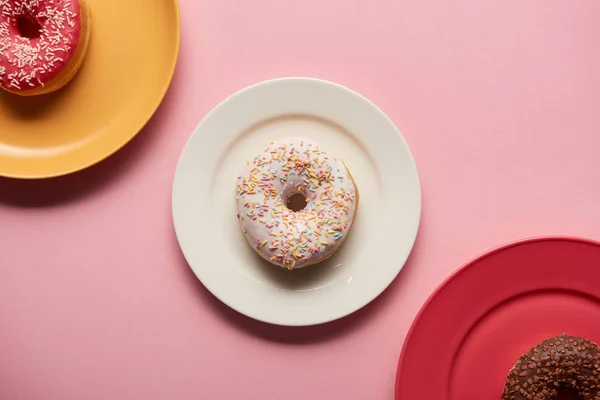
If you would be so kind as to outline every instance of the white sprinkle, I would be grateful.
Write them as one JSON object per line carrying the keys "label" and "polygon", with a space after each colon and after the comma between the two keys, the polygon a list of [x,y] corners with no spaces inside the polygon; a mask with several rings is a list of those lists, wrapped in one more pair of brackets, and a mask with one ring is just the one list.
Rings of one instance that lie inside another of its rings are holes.
{"label": "white sprinkle", "polygon": [[[39,85],[44,86],[39,75],[46,74],[53,74],[57,68],[61,68],[72,49],[70,45],[73,35],[72,31],[77,25],[74,19],[77,14],[71,10],[72,0],[46,0],[42,9],[40,0],[0,0],[0,78],[0,84],[18,88],[23,84],[37,86],[31,81],[36,81]],[[16,18],[22,15],[34,15],[45,20],[41,28],[39,39],[30,39],[19,36],[11,36],[10,27]],[[64,53],[63,57],[56,57],[57,52]],[[17,70],[15,72],[7,75],[7,71]]]}

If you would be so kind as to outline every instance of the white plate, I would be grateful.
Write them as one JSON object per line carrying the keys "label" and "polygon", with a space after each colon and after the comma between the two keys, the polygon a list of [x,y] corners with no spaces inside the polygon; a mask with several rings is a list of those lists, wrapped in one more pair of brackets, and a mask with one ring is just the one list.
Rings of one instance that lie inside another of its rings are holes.
{"label": "white plate", "polygon": [[[208,114],[192,134],[179,160],[173,187],[173,215],[176,234],[184,255],[195,274],[208,290],[228,306],[249,317],[269,323],[293,326],[320,324],[343,317],[363,307],[379,295],[399,273],[410,253],[418,230],[421,208],[420,186],[416,167],[410,151],[399,131],[384,113],[362,96],[344,87],[326,81],[304,78],[286,78],[264,82],[244,89],[224,101]],[[304,136],[322,143],[346,163],[354,178],[360,193],[360,205],[354,225],[345,242],[331,258],[321,264],[293,271],[283,270],[262,260],[246,242],[236,219],[235,196],[236,179],[247,159],[252,159],[271,141],[292,136]]]}

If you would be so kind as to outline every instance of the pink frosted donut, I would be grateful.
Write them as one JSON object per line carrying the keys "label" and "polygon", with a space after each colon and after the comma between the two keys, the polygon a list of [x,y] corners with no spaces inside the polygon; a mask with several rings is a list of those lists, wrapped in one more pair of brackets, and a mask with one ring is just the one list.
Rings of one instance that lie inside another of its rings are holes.
{"label": "pink frosted donut", "polygon": [[0,88],[19,95],[38,95],[52,92],[61,88],[71,80],[79,68],[85,56],[90,36],[90,18],[87,0],[0,0]]}

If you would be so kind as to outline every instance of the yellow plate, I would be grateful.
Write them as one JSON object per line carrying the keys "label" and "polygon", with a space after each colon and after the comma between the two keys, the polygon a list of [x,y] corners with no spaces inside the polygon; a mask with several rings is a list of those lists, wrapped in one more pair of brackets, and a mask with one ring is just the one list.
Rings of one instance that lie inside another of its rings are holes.
{"label": "yellow plate", "polygon": [[160,104],[170,84],[178,57],[180,38],[179,8],[177,0],[90,0],[92,32],[90,44],[84,63],[72,82],[60,91],[46,96],[23,98],[4,92],[0,93],[0,176],[19,178],[43,178],[63,175],[83,169],[104,159],[122,147],[142,129]]}

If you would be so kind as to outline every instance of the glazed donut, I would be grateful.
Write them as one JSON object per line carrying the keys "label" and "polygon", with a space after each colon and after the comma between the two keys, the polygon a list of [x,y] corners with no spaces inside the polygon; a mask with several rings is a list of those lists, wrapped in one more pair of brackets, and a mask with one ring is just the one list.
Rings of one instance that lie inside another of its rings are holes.
{"label": "glazed donut", "polygon": [[301,138],[292,138],[270,143],[263,152],[247,163],[237,181],[236,196],[238,220],[247,240],[259,255],[273,264],[290,270],[309,266],[325,260],[335,252],[345,239],[354,221],[357,212],[359,197],[353,178],[343,162],[329,154],[318,144],[309,139]]}
{"label": "glazed donut", "polygon": [[72,79],[83,62],[90,38],[90,16],[88,0],[0,0],[0,88],[17,95],[28,96],[46,94],[60,89]]}
{"label": "glazed donut", "polygon": [[502,396],[502,400],[550,400],[555,398],[561,389],[569,389],[585,400],[600,400],[600,359],[599,346],[585,339],[564,334],[543,341],[521,356],[509,373]]}

